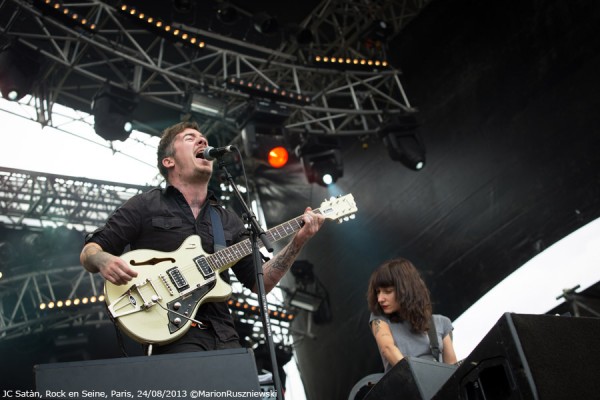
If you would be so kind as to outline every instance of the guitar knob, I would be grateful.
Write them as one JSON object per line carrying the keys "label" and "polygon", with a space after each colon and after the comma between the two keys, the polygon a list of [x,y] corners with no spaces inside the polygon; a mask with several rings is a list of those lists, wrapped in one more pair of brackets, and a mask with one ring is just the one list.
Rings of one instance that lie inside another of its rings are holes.
{"label": "guitar knob", "polygon": [[181,307],[181,303],[179,302],[175,302],[173,306],[174,310],[179,310]]}
{"label": "guitar knob", "polygon": [[178,317],[173,320],[173,324],[178,325],[180,325],[181,321],[182,320]]}

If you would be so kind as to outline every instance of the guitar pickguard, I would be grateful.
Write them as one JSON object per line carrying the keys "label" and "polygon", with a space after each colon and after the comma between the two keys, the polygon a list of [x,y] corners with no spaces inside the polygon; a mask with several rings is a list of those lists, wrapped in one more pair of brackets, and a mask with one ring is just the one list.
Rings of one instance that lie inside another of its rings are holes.
{"label": "guitar pickguard", "polygon": [[208,284],[194,290],[186,296],[167,303],[168,313],[168,329],[171,334],[176,332],[186,325],[187,319],[184,317],[195,318],[194,311],[197,305],[216,285],[216,281],[213,281]]}
{"label": "guitar pickguard", "polygon": [[[104,288],[105,300],[111,316],[125,333],[135,340],[144,343],[168,344],[183,336],[192,323],[198,308],[205,302],[225,301],[231,296],[232,288],[218,275],[252,252],[252,246],[248,238],[211,255],[203,253],[199,235],[192,235],[187,238],[176,251],[167,252],[139,249],[124,254],[120,257],[139,275],[126,286],[116,285],[107,281]],[[341,221],[351,217],[357,209],[351,194],[323,202],[320,209],[312,210],[326,218]],[[270,229],[267,233],[269,240],[276,241],[289,236],[301,229],[304,219],[300,216]]]}

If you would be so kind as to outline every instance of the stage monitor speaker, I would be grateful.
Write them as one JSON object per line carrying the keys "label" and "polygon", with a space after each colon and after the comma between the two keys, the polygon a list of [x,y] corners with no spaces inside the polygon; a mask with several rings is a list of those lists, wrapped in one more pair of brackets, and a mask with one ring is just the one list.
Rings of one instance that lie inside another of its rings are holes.
{"label": "stage monitor speaker", "polygon": [[261,399],[258,374],[252,349],[243,348],[201,352],[172,354],[49,364],[34,365],[36,390],[44,398],[104,398],[111,399],[123,397],[130,398],[190,398],[195,395],[190,393],[194,391],[197,398],[212,398],[217,396],[221,399],[238,399],[240,391],[254,395],[244,398]]}
{"label": "stage monitor speaker", "polygon": [[600,347],[597,342],[600,335],[600,319],[506,313],[498,321],[435,396],[434,400],[508,400],[517,399],[521,400],[536,399],[546,400],[583,399],[600,399],[600,380],[597,376],[600,369]]}
{"label": "stage monitor speaker", "polygon": [[365,400],[384,400],[391,399],[414,400],[429,400],[452,375],[456,369],[456,366],[446,364],[438,362],[412,357],[406,357],[399,362],[380,379],[363,398]]}

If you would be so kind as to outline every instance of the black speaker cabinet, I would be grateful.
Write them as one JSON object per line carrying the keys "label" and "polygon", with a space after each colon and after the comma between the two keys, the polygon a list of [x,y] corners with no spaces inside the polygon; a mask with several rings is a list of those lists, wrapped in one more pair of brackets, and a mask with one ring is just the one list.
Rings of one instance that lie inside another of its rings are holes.
{"label": "black speaker cabinet", "polygon": [[505,313],[435,396],[434,400],[477,400],[536,399],[546,400],[583,399],[600,399],[600,379],[598,379],[600,368],[600,318],[582,318],[546,315],[533,315]]}
{"label": "black speaker cabinet", "polygon": [[410,357],[406,357],[399,362],[378,381],[365,396],[363,400],[384,400],[391,399],[414,400],[429,400],[452,375],[455,371],[457,367],[433,361]]}
{"label": "black speaker cabinet", "polygon": [[44,398],[105,398],[109,399],[122,398],[138,398],[153,399],[176,398],[207,398],[240,399],[239,391],[254,394],[243,398],[260,399],[260,388],[256,366],[252,350],[243,348],[201,352],[160,355],[38,365],[34,366],[36,389]]}

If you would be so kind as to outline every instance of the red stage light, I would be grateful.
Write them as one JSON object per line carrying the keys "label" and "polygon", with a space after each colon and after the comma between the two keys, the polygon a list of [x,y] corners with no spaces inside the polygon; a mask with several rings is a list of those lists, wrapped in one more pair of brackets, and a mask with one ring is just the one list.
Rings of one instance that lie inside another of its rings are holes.
{"label": "red stage light", "polygon": [[271,166],[275,168],[280,168],[286,165],[289,157],[288,152],[284,147],[278,146],[270,150],[268,154],[268,161]]}

